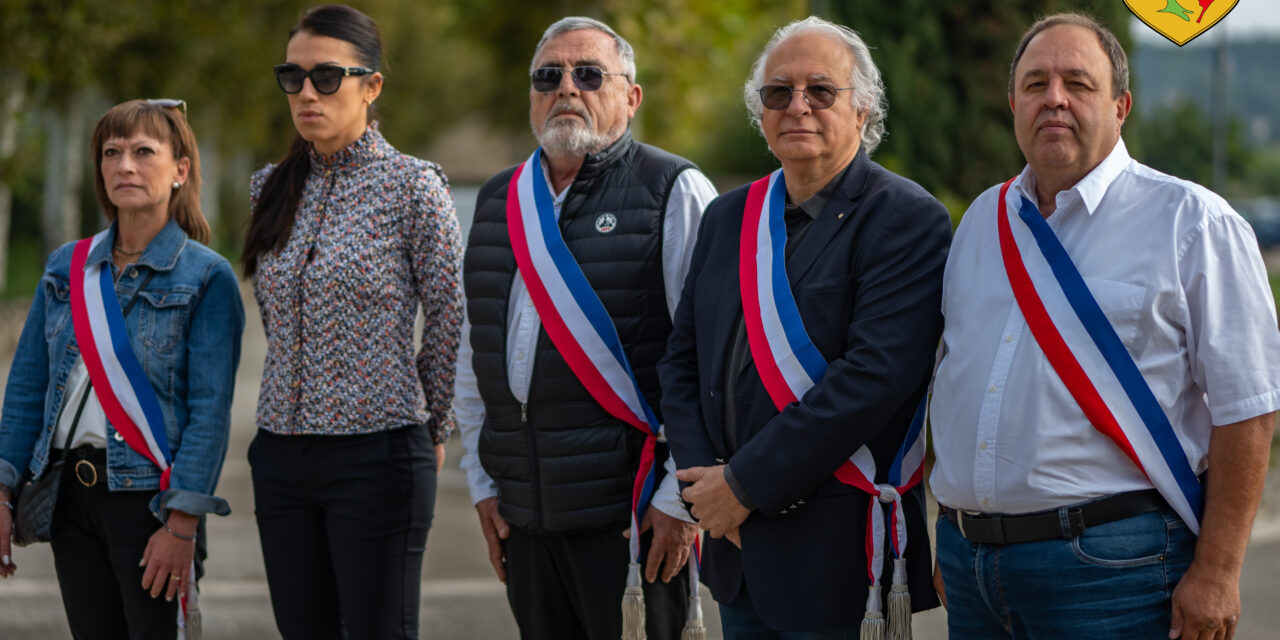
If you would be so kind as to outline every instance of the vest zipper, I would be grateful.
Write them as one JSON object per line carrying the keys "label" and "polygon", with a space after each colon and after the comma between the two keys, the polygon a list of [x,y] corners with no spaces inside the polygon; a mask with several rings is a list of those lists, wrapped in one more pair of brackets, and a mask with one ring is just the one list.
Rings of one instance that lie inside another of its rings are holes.
{"label": "vest zipper", "polygon": [[531,465],[531,476],[533,487],[535,526],[537,531],[542,531],[544,527],[543,520],[543,510],[541,500],[541,489],[538,458],[534,432],[528,420],[528,403],[521,403],[521,428],[525,432],[529,453],[529,458]]}

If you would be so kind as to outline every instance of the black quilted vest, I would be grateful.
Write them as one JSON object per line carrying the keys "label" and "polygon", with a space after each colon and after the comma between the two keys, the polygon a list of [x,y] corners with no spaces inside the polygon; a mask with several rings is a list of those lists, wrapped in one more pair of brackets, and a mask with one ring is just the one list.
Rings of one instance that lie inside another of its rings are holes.
{"label": "black quilted vest", "polygon": [[[545,532],[576,532],[624,528],[629,521],[630,500],[645,434],[605,412],[579,382],[543,330],[539,332],[528,405],[520,405],[510,391],[505,360],[509,298],[516,267],[506,223],[506,204],[513,167],[492,177],[481,189],[465,258],[464,276],[476,376],[486,413],[478,447],[483,466],[499,487],[499,512],[516,527]],[[587,156],[562,205],[558,226],[572,254],[613,320],[631,366],[652,409],[660,410],[660,389],[656,369],[672,327],[666,302],[662,266],[662,227],[668,192],[680,172],[694,166],[684,159],[632,140],[628,133],[604,151]],[[665,446],[659,445],[659,464],[666,458]]]}

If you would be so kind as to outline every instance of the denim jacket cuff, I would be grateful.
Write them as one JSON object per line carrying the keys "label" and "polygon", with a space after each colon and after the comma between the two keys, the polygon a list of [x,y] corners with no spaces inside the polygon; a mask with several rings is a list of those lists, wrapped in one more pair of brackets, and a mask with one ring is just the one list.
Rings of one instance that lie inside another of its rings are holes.
{"label": "denim jacket cuff", "polygon": [[225,516],[232,512],[226,500],[216,496],[211,496],[185,490],[170,489],[156,495],[150,503],[150,511],[162,522],[166,522],[171,510],[176,510],[193,515],[200,516],[209,513]]}
{"label": "denim jacket cuff", "polygon": [[16,490],[20,478],[20,474],[16,468],[5,459],[0,458],[0,485],[8,487],[12,490]]}

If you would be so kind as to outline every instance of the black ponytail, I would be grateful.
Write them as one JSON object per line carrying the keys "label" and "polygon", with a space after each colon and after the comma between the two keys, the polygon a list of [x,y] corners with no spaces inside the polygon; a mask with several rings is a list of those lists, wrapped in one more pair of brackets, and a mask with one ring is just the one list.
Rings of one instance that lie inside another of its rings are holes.
{"label": "black ponytail", "polygon": [[[252,277],[256,271],[260,256],[267,252],[283,248],[290,236],[305,183],[311,167],[309,144],[301,135],[297,135],[284,159],[277,165],[265,181],[250,220],[241,257],[241,264],[245,277]],[[308,9],[289,33],[290,38],[302,31],[315,35],[330,37],[346,41],[352,45],[361,64],[376,71],[380,68],[382,42],[377,24],[368,16],[358,10],[342,5],[324,5]],[[374,117],[372,104],[369,108],[369,120]]]}

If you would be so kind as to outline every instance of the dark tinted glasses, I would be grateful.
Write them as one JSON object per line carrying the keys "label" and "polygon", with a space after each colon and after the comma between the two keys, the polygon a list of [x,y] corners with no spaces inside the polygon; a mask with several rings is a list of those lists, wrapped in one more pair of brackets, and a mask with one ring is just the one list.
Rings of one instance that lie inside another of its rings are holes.
{"label": "dark tinted glasses", "polygon": [[801,89],[793,89],[787,85],[763,85],[758,91],[763,106],[771,110],[786,110],[791,103],[793,93],[798,91],[803,93],[805,102],[814,110],[821,110],[829,108],[833,105],[840,91],[852,90],[852,87],[838,88],[830,84],[820,84],[810,85]]}
{"label": "dark tinted glasses", "polygon": [[281,89],[288,94],[297,94],[302,90],[304,82],[309,76],[316,91],[321,94],[333,94],[338,90],[344,77],[349,76],[361,76],[374,73],[373,69],[362,67],[344,67],[333,65],[317,65],[308,72],[296,64],[286,63],[274,67],[276,78]]}
{"label": "dark tinted glasses", "polygon": [[[604,78],[613,75],[625,77],[626,73],[608,72],[596,66],[576,66],[569,71],[574,85],[581,91],[596,91],[602,86]],[[566,70],[562,67],[542,67],[534,70],[531,74],[532,87],[538,92],[547,93],[556,91],[560,85],[564,74]]]}

